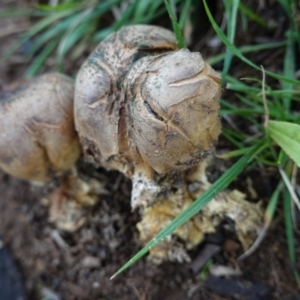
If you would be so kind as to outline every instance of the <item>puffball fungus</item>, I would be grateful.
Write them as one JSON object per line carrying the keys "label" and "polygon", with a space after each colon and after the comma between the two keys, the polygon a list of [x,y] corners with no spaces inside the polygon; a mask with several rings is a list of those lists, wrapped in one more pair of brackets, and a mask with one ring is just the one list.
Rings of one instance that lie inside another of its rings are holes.
{"label": "puffball fungus", "polygon": [[[74,231],[83,225],[85,221],[85,215],[83,207],[94,205],[99,199],[99,195],[104,194],[104,189],[101,183],[93,179],[86,180],[78,177],[75,165],[81,151],[78,136],[75,130],[73,109],[74,83],[72,79],[64,75],[52,73],[40,76],[13,91],[9,95],[5,94],[0,98],[0,167],[9,174],[33,182],[46,183],[46,186],[51,187],[52,193],[46,193],[50,208],[49,219],[59,228],[66,231]],[[56,179],[54,188],[52,179]]]}
{"label": "puffball fungus", "polygon": [[220,76],[204,61],[199,53],[193,53],[187,50],[176,50],[176,39],[170,31],[155,26],[137,25],[123,28],[100,43],[82,66],[78,74],[75,87],[75,123],[83,150],[85,158],[97,165],[101,165],[109,169],[117,169],[133,179],[132,207],[145,206],[155,201],[157,194],[162,190],[154,180],[155,173],[162,174],[177,170],[182,171],[195,165],[211,151],[221,131],[219,118]]}
{"label": "puffball fungus", "polygon": [[0,167],[12,175],[27,180],[39,182],[44,182],[49,181],[52,176],[60,174],[72,168],[80,154],[80,147],[78,138],[74,127],[73,114],[73,105],[74,85],[73,80],[64,75],[54,73],[40,76],[13,91],[9,96],[0,97]]}
{"label": "puffball fungus", "polygon": [[[139,208],[142,217],[138,225],[141,241],[145,243],[197,198],[210,186],[205,174],[205,157],[211,153],[221,131],[219,115],[219,99],[221,94],[220,77],[202,58],[200,54],[185,50],[177,50],[175,38],[171,32],[155,26],[137,25],[123,28],[100,43],[87,59],[79,71],[75,86],[75,123],[86,160],[109,169],[119,170],[132,179],[131,205],[133,209]],[[213,232],[226,215],[236,221],[236,229],[244,247],[248,247],[258,230],[262,214],[259,207],[243,200],[244,194],[225,191],[217,197],[199,214],[187,222],[160,245],[150,250],[150,258],[159,263],[164,260],[172,260],[183,261],[189,258],[182,244],[178,243],[178,237],[189,249],[198,245],[206,233]],[[240,221],[249,215],[247,226],[242,226]],[[190,186],[198,187],[191,193]]]}
{"label": "puffball fungus", "polygon": [[210,153],[221,131],[219,116],[219,101],[221,90],[219,83],[220,77],[209,65],[205,63],[199,53],[192,53],[185,49],[153,57],[142,58],[129,74],[129,92],[127,96],[127,114],[128,142],[133,158],[135,156],[134,165],[138,164],[140,160],[148,165],[157,173],[164,174],[176,170],[183,171],[197,164],[206,154]]}

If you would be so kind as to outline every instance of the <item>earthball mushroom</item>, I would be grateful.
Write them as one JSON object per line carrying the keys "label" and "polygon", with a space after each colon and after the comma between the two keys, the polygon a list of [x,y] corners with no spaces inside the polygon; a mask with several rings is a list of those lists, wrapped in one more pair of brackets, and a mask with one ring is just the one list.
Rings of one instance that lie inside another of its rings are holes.
{"label": "earthball mushroom", "polygon": [[73,102],[74,96],[74,80],[64,75],[56,73],[50,73],[38,77],[10,92],[3,93],[0,97],[0,167],[9,174],[28,181],[38,183],[43,183],[47,188],[46,194],[50,207],[49,219],[56,224],[58,228],[68,231],[73,231],[83,225],[85,220],[83,206],[90,206],[95,204],[104,190],[101,183],[94,179],[85,179],[78,176],[75,166],[81,152],[79,141],[74,124]]}
{"label": "earthball mushroom", "polygon": [[195,165],[211,151],[221,131],[219,116],[220,76],[204,61],[199,53],[194,53],[187,50],[177,50],[175,37],[171,31],[154,26],[136,25],[125,27],[111,35],[98,45],[82,66],[78,74],[75,87],[75,123],[86,160],[109,169],[117,169],[133,180],[132,207],[145,206],[154,201],[161,189],[154,178],[156,174],[163,174],[173,171],[183,171]]}
{"label": "earthball mushroom", "polygon": [[71,169],[77,160],[80,154],[80,147],[78,137],[74,127],[73,108],[74,84],[72,79],[64,75],[55,73],[40,76],[19,87],[7,95],[0,96],[0,167],[10,174],[16,177],[32,181],[41,182],[47,182],[53,177]]}

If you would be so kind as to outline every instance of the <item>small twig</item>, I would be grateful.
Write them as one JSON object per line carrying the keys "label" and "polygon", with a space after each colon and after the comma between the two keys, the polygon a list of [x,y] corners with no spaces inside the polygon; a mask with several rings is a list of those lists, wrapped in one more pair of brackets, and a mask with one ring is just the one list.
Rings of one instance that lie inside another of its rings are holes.
{"label": "small twig", "polygon": [[237,131],[239,130],[237,125],[236,125],[232,119],[229,115],[225,115],[221,117],[223,117],[223,119],[225,119],[232,128]]}
{"label": "small twig", "polygon": [[294,190],[294,189],[291,183],[284,170],[280,167],[278,168],[283,180],[284,180],[286,186],[290,194],[292,199],[297,206],[300,211],[300,201]]}
{"label": "small twig", "polygon": [[246,144],[252,142],[254,140],[256,140],[263,137],[263,133],[262,132],[258,132],[253,135],[245,139],[244,142]]}
{"label": "small twig", "polygon": [[57,245],[58,246],[63,250],[65,250],[69,249],[69,246],[66,242],[61,236],[58,231],[59,230],[52,230],[50,233],[51,238],[52,238]]}
{"label": "small twig", "polygon": [[[293,168],[292,172],[291,183],[293,187],[294,192],[295,191],[297,174],[298,170],[298,168],[296,164],[293,164]],[[299,235],[300,233],[299,228],[297,226],[296,216],[295,212],[296,208],[295,209],[295,204],[296,203],[292,202],[292,213],[293,225],[295,230]],[[295,194],[297,195],[296,192]]]}
{"label": "small twig", "polygon": [[269,224],[266,224],[261,230],[259,233],[257,238],[250,248],[244,253],[240,256],[239,255],[238,260],[242,260],[246,258],[252,254],[259,246],[263,240],[266,235],[267,232],[269,227]]}
{"label": "small twig", "polygon": [[144,295],[142,296],[138,289],[132,284],[130,284],[128,285],[132,288],[133,292],[137,298],[139,300],[145,300],[145,296]]}

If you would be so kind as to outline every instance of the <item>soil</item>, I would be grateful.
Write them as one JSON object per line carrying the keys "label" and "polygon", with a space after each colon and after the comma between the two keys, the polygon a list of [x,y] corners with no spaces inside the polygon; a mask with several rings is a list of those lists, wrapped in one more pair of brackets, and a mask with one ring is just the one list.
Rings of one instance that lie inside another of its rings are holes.
{"label": "soil", "polygon": [[[138,213],[131,212],[130,205],[131,181],[116,172],[111,172],[101,169],[97,170],[80,162],[81,173],[102,180],[108,193],[102,197],[96,206],[87,210],[87,222],[82,228],[73,233],[60,232],[48,220],[48,206],[41,200],[46,194],[45,188],[33,186],[25,181],[15,179],[0,170],[0,245],[9,251],[22,275],[22,280],[26,294],[23,299],[63,299],[67,300],[80,299],[95,299],[150,300],[163,299],[167,300],[200,299],[300,299],[300,294],[293,273],[293,267],[289,260],[282,209],[279,208],[267,235],[256,252],[241,262],[237,259],[242,252],[241,247],[234,234],[218,229],[216,234],[208,236],[201,245],[190,253],[192,260],[190,264],[167,263],[157,266],[143,258],[127,271],[111,281],[110,277],[141,248],[135,224],[139,221]],[[256,24],[248,24],[250,31],[246,37],[242,32],[237,32],[237,45],[244,45],[254,43],[260,40],[276,41],[282,39],[287,21],[278,4],[273,1],[266,1],[265,8],[255,8],[259,14],[277,24],[276,29],[262,31]],[[276,170],[256,168],[243,174],[233,185],[250,195],[246,178],[252,179],[252,184],[258,195],[253,201],[261,200],[265,206],[277,181]],[[0,67],[0,91],[5,92],[22,80],[24,72],[28,64],[21,50],[8,58]],[[204,249],[210,245],[217,245],[218,252],[211,258],[215,265],[241,269],[238,276],[217,277],[203,271],[198,265],[203,255]],[[18,39],[20,25],[16,26],[16,19],[0,19],[0,57]],[[205,58],[225,50],[222,46],[208,47],[209,42],[216,36],[210,28],[205,34],[193,33],[191,48],[201,50]],[[284,48],[277,50],[261,52],[257,55],[248,55],[259,65],[263,62],[265,68],[278,72],[282,66]],[[234,58],[231,75],[237,77],[259,75]],[[215,16],[221,25],[224,8],[220,5],[215,6]],[[222,136],[217,151],[228,150],[231,146]],[[24,6],[23,2],[8,1],[0,4],[2,8],[12,5]],[[24,29],[31,24],[27,18],[18,18],[18,24],[22,23]],[[236,101],[234,94],[225,91],[223,97],[229,101]],[[46,63],[43,72],[54,68],[52,57]],[[300,249],[299,234],[295,233],[297,254],[300,258]],[[68,68],[68,73],[74,75],[77,70]],[[253,6],[253,2],[249,1],[246,5]],[[214,66],[220,71],[222,65]],[[224,170],[219,169],[214,174],[218,174]],[[247,124],[237,123],[245,128]],[[223,120],[224,127],[229,125]],[[225,169],[224,163],[219,163]],[[12,300],[16,298],[2,300]]]}

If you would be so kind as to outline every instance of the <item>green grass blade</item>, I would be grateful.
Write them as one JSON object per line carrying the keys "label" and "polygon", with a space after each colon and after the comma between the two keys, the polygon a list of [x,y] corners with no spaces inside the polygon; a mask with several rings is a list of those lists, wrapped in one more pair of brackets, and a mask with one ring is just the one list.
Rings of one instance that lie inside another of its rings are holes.
{"label": "green grass blade", "polygon": [[[232,0],[229,5],[225,5],[227,13],[226,12],[227,20],[227,32],[229,41],[233,44],[234,44],[235,34],[236,29],[237,13],[239,5],[240,0]],[[226,48],[225,56],[224,61],[224,65],[222,73],[222,79],[228,73],[231,63],[233,55],[231,50],[228,48]]]}
{"label": "green grass blade", "polygon": [[43,65],[45,61],[54,50],[58,43],[58,40],[53,40],[48,44],[31,64],[29,68],[26,70],[25,75],[26,78],[30,78],[37,74],[39,70]]}
{"label": "green grass blade", "polygon": [[300,95],[300,90],[296,91],[298,90],[290,90],[280,89],[282,90],[278,90],[266,91],[266,95],[277,96],[283,96],[288,93],[294,95],[298,96],[293,99],[294,101],[298,101],[298,102],[300,101],[300,97],[297,95]]}
{"label": "green grass blade", "polygon": [[183,30],[186,20],[187,16],[191,6],[191,0],[186,0],[182,9],[182,10],[179,20],[179,26],[181,30]]}
{"label": "green grass blade", "polygon": [[[145,15],[138,15],[135,13],[137,1],[132,2],[123,13],[121,18],[120,19],[115,21],[111,26],[101,30],[96,33],[93,37],[93,41],[97,42],[104,39],[107,35],[119,29],[123,26],[126,25],[142,23],[144,24],[149,22],[165,13],[165,6],[159,7],[163,3],[160,1],[152,1],[151,4],[149,11],[148,12],[147,10]],[[120,3],[120,0],[116,1]]]}
{"label": "green grass blade", "polygon": [[[286,48],[285,54],[284,61],[283,75],[287,78],[293,79],[295,75],[295,69],[296,65],[294,47],[294,40],[291,29],[287,31],[288,42]],[[283,103],[284,109],[285,111],[289,111],[291,103],[291,94],[285,94],[283,98]],[[286,82],[282,82],[282,85],[283,89],[288,89],[293,90],[293,84],[291,83]]]}
{"label": "green grass blade", "polygon": [[15,51],[20,47],[27,41],[35,35],[53,23],[61,18],[62,18],[71,14],[73,12],[65,11],[64,12],[53,14],[48,15],[40,21],[25,33],[23,37],[21,37],[19,41],[10,48],[7,53],[5,53],[3,57],[0,60],[0,64],[5,60]]}
{"label": "green grass blade", "polygon": [[83,56],[88,44],[90,44],[90,36],[86,35],[83,37],[76,43],[76,47],[74,47],[69,51],[70,55],[67,57],[70,57],[72,61],[75,61],[79,59]]}
{"label": "green grass blade", "polygon": [[110,34],[114,32],[114,30],[111,25],[110,27],[105,28],[98,31],[94,36],[92,41],[94,42],[98,42],[103,40],[104,39]]}
{"label": "green grass blade", "polygon": [[201,280],[205,280],[209,275],[209,270],[210,268],[213,264],[213,260],[211,259],[209,259],[205,264],[201,270],[200,275],[199,273],[199,277]]}
{"label": "green grass blade", "polygon": [[0,18],[15,17],[26,17],[24,16],[31,17],[44,17],[48,15],[48,12],[43,12],[38,10],[32,9],[6,9],[0,11]]}
{"label": "green grass blade", "polygon": [[288,122],[274,121],[269,121],[268,128],[267,126],[267,131],[270,135],[273,140],[278,144],[297,165],[300,168],[300,125]]}
{"label": "green grass blade", "polygon": [[37,4],[37,8],[41,11],[41,10],[55,12],[64,11],[74,9],[82,8],[85,6],[89,5],[89,2],[87,1],[81,1],[78,3],[77,3],[73,1],[70,3],[64,3],[58,4],[54,6],[47,4]]}
{"label": "green grass blade", "polygon": [[90,33],[89,27],[90,23],[82,23],[77,27],[62,38],[58,46],[56,59],[57,57],[57,64],[61,69],[63,62],[64,58],[66,54],[75,44],[79,40],[85,35]]}
{"label": "green grass blade", "polygon": [[292,7],[292,11],[291,22],[292,24],[295,37],[296,42],[297,40],[298,46],[298,51],[300,51],[300,35],[299,26],[299,22],[296,16],[299,14],[299,8],[298,10],[296,0],[291,1],[293,2],[291,6]]}
{"label": "green grass blade", "polygon": [[44,31],[40,34],[37,37],[34,41],[27,54],[29,57],[33,55],[36,51],[43,47],[46,44],[52,39],[60,39],[62,35],[71,25],[76,19],[77,15],[73,15],[66,18],[57,23],[56,25]]}
{"label": "green grass blade", "polygon": [[111,0],[109,1],[98,1],[98,3],[93,10],[94,16],[100,16],[109,11],[115,6],[121,3],[123,1],[121,0]]}
{"label": "green grass blade", "polygon": [[[261,71],[261,68],[252,62],[244,56],[242,54],[228,39],[217,24],[216,23],[211,13],[207,4],[206,0],[203,0],[204,6],[209,19],[214,29],[220,38],[227,47],[239,58],[244,62],[253,68],[257,70]],[[290,79],[267,70],[265,70],[265,73],[274,78],[280,80],[288,82],[295,84],[300,85],[300,81]]]}
{"label": "green grass blade", "polygon": [[268,27],[268,23],[262,18],[246,6],[242,3],[239,3],[239,10],[243,13],[250,19],[251,19],[257,23],[263,26],[264,27]]}
{"label": "green grass blade", "polygon": [[[295,248],[294,233],[293,229],[292,212],[292,208],[291,197],[288,191],[289,190],[285,190],[284,195],[284,200],[283,198],[284,204],[284,214],[285,226],[287,241],[288,249],[290,260],[293,265],[296,263],[296,253]],[[300,286],[300,277],[299,273],[295,269],[294,273],[298,286]]]}
{"label": "green grass blade", "polygon": [[207,190],[186,209],[164,228],[152,239],[132,258],[114,274],[111,278],[112,279],[116,276],[124,271],[138,260],[148,252],[151,248],[155,246],[163,240],[166,236],[170,235],[178,228],[186,222],[197,213],[211,200],[221,191],[227,187],[243,170],[252,159],[256,155],[266,146],[266,141],[262,140],[253,147],[241,158],[224,174]]}
{"label": "green grass blade", "polygon": [[224,130],[223,129],[222,135],[229,141],[238,148],[241,149],[245,146],[244,145],[235,139],[231,134]]}
{"label": "green grass blade", "polygon": [[266,235],[269,228],[273,219],[278,202],[280,194],[284,185],[282,180],[277,186],[271,197],[267,207],[265,211],[264,218],[264,225],[262,229],[261,229],[257,238],[253,244],[244,254],[239,257],[239,261],[247,257],[253,253],[259,246],[263,240]]}
{"label": "green grass blade", "polygon": [[284,186],[284,182],[281,180],[277,186],[271,197],[266,209],[264,216],[265,227],[269,228],[268,227],[270,226],[274,216],[277,206],[279,198],[280,193],[282,190]]}
{"label": "green grass blade", "polygon": [[93,39],[94,43],[102,40],[110,34],[122,27],[124,25],[134,24],[137,20],[134,20],[134,13],[136,6],[136,1],[132,3],[131,3],[123,13],[121,18],[120,19],[115,21],[111,26],[106,28],[99,31],[94,35]]}
{"label": "green grass blade", "polygon": [[226,153],[219,155],[217,156],[223,159],[227,159],[239,156],[246,154],[249,150],[251,150],[252,147],[243,147],[245,146],[241,147],[241,149],[230,151]]}
{"label": "green grass blade", "polygon": [[[283,42],[274,42],[261,44],[255,45],[248,45],[237,48],[241,53],[249,53],[259,51],[276,48],[279,47],[283,47],[287,45],[287,42],[285,41],[281,41]],[[211,65],[213,65],[223,60],[224,60],[225,54],[226,53],[221,53],[221,54],[214,56],[208,59],[207,62]]]}
{"label": "green grass blade", "polygon": [[92,28],[96,28],[93,25],[93,14],[92,14],[94,7],[89,7],[89,8],[81,12],[78,16],[74,22],[72,22],[71,26],[68,30],[64,35],[59,44],[57,51],[57,61],[59,66],[61,67],[63,60],[65,55],[72,46],[82,37],[86,34],[89,34],[91,30],[90,29],[92,24]]}
{"label": "green grass blade", "polygon": [[4,53],[4,54],[0,59],[0,65],[7,59],[17,50],[27,41],[28,41],[29,38],[22,37],[8,49],[6,53]]}
{"label": "green grass blade", "polygon": [[297,41],[298,45],[298,49],[300,52],[300,37],[299,26],[297,20],[298,8],[297,6],[299,5],[296,0],[278,0],[278,1],[284,10],[290,21],[290,30],[292,33],[294,37],[295,41]]}
{"label": "green grass blade", "polygon": [[53,13],[48,16],[44,18],[33,26],[32,26],[30,30],[27,31],[26,36],[32,37],[33,36],[44,29],[60,19],[61,19],[70,15],[74,12],[72,10],[70,11],[64,11],[56,13]]}
{"label": "green grass blade", "polygon": [[[150,6],[152,1],[150,0],[144,0],[142,1],[134,1],[136,2],[135,13],[135,18],[139,19],[140,17],[145,15]],[[157,0],[155,1],[160,1],[158,0]]]}
{"label": "green grass blade", "polygon": [[118,19],[120,20],[115,21],[111,27],[112,28],[112,32],[116,31],[122,27],[122,26],[127,25],[139,23],[139,20],[134,17],[135,6],[136,6],[135,2],[131,5],[130,5],[122,15],[122,18]]}
{"label": "green grass blade", "polygon": [[183,36],[179,25],[177,22],[175,14],[172,11],[170,4],[168,0],[164,0],[165,5],[169,16],[172,23],[172,26],[177,40],[179,49],[185,48],[185,44]]}
{"label": "green grass blade", "polygon": [[151,1],[151,5],[148,12],[146,16],[147,19],[151,18],[156,14],[159,7],[162,6],[160,10],[163,11],[165,10],[165,4],[164,6],[163,1],[159,0],[160,1]]}
{"label": "green grass blade", "polygon": [[291,11],[290,2],[289,0],[278,0],[278,1],[284,10],[287,15],[289,16],[291,15]]}

